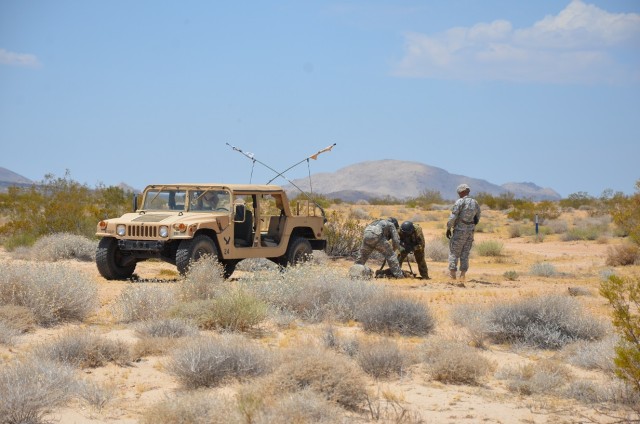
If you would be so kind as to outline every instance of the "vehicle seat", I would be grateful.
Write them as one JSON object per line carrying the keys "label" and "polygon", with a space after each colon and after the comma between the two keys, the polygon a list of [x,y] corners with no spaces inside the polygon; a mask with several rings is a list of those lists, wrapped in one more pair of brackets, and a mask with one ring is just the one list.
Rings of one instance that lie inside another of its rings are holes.
{"label": "vehicle seat", "polygon": [[[243,222],[234,222],[234,245],[237,247],[250,247],[253,243],[253,216],[251,210],[245,210],[245,218]],[[236,219],[240,219],[242,216],[242,209],[239,205],[236,209],[236,212],[241,212],[236,215]]]}
{"label": "vehicle seat", "polygon": [[285,216],[281,214],[280,216],[271,216],[267,233],[265,239],[274,242],[276,245],[279,244],[284,230]]}

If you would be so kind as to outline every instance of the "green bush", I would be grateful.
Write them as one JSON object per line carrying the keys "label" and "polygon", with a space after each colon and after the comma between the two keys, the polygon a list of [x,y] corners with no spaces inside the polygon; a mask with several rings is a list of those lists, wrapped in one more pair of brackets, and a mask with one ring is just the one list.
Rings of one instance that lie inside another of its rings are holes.
{"label": "green bush", "polygon": [[640,245],[640,179],[635,184],[636,193],[628,197],[621,194],[614,196],[607,200],[607,205],[613,219],[614,223],[624,230],[625,233],[629,235],[630,239]]}
{"label": "green bush", "polygon": [[601,283],[600,292],[608,301],[613,309],[613,324],[621,337],[621,341],[616,348],[615,362],[616,366],[616,374],[634,387],[636,392],[640,392],[640,315],[638,311],[640,306],[640,278],[624,278],[612,275],[606,280]]}
{"label": "green bush", "polygon": [[474,248],[476,252],[479,256],[489,257],[493,257],[502,256],[503,243],[496,240],[487,240],[475,244]]}
{"label": "green bush", "polygon": [[349,257],[354,258],[358,253],[361,246],[364,227],[355,216],[350,215],[345,217],[345,216],[334,211],[329,215],[327,224],[325,226],[325,232],[327,243],[325,251],[329,257]]}
{"label": "green bush", "polygon": [[241,288],[231,288],[212,299],[197,300],[176,305],[170,312],[171,316],[182,318],[194,322],[199,328],[207,330],[214,329],[219,329],[231,331],[247,331],[262,322],[267,317],[267,305],[251,293]]}
{"label": "green bush", "polygon": [[3,236],[5,245],[11,249],[21,245],[31,244],[41,236],[54,233],[68,233],[93,237],[98,222],[106,216],[111,217],[120,216],[131,207],[131,195],[124,192],[121,188],[100,186],[92,189],[71,179],[69,171],[62,177],[56,177],[51,174],[46,175],[43,181],[29,188],[9,187],[8,193],[0,193],[0,213],[8,217],[9,221],[0,227],[0,235]]}

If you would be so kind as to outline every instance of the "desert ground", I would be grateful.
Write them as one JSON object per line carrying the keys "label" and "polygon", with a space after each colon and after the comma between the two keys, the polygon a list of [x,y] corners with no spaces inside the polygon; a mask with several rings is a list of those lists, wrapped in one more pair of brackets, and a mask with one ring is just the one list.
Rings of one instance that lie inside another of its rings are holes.
{"label": "desert ground", "polygon": [[[321,348],[328,325],[341,337],[367,339],[388,338],[417,356],[424,343],[430,340],[456,340],[474,346],[474,350],[491,364],[491,369],[473,384],[453,384],[435,380],[420,361],[414,362],[399,374],[381,378],[367,376],[366,385],[376,405],[362,405],[362,410],[345,410],[340,422],[511,423],[601,423],[624,422],[635,417],[628,405],[606,401],[598,402],[573,398],[555,391],[532,393],[513,391],[508,379],[499,377],[507,369],[549,361],[559,363],[567,371],[565,385],[578,381],[586,381],[601,387],[617,384],[611,371],[596,368],[588,369],[569,362],[570,346],[559,349],[543,349],[487,342],[480,346],[474,344],[466,329],[453,322],[452,311],[465,305],[473,307],[506,303],[543,295],[571,296],[589,316],[611,323],[611,310],[607,302],[599,293],[599,286],[605,274],[638,275],[640,266],[612,267],[605,264],[609,248],[625,241],[606,232],[596,240],[563,241],[562,234],[532,235],[510,237],[510,227],[516,225],[533,227],[533,223],[516,223],[508,221],[502,211],[484,211],[482,232],[475,233],[475,245],[490,240],[502,242],[501,255],[484,257],[474,251],[466,281],[449,279],[446,261],[437,261],[427,258],[431,280],[408,278],[396,280],[376,279],[371,281],[426,305],[436,322],[434,330],[426,336],[379,335],[365,332],[358,322],[315,322],[297,318],[285,326],[275,324],[268,319],[259,326],[260,330],[245,334],[256,342],[272,350],[289,349],[306,346]],[[145,356],[125,365],[109,364],[94,368],[82,368],[77,371],[81,378],[110,389],[113,395],[99,407],[77,398],[50,411],[45,418],[53,422],[68,423],[136,423],[142,420],[146,411],[185,392],[179,381],[166,370],[169,353]],[[103,337],[135,345],[139,338],[132,323],[117,322],[113,314],[113,304],[129,285],[145,285],[169,288],[181,283],[174,267],[166,263],[150,261],[139,264],[136,272],[141,281],[108,282],[99,275],[94,263],[65,259],[63,265],[91,278],[98,286],[100,307],[83,322],[73,322],[47,327],[40,326],[18,337],[11,344],[0,344],[0,358],[5,365],[29,355],[34,349],[71,331],[91,328]],[[442,239],[448,211],[418,211],[401,206],[381,206],[358,205],[368,215],[363,221],[381,216],[396,215],[400,221],[411,219],[421,224],[427,242]],[[258,384],[263,380],[240,379],[201,390],[233,397],[242,386]],[[347,275],[352,260],[334,259],[319,254],[314,260],[317,266],[334,269]],[[7,264],[25,264],[30,261],[0,249],[0,270]],[[584,211],[570,211],[560,217],[569,227],[589,218]],[[548,277],[533,274],[530,269],[537,263],[551,263],[557,272]],[[241,268],[232,275],[231,281],[240,281],[253,271]],[[374,269],[380,266],[380,262],[372,261],[368,264]],[[337,209],[355,208],[348,205],[339,205]],[[411,267],[417,272],[415,261]],[[511,270],[511,279],[505,276]]]}

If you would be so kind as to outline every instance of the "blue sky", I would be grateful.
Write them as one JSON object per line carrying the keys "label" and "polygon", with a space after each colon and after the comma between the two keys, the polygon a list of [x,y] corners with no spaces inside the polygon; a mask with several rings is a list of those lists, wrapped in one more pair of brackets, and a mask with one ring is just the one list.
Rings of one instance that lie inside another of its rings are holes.
{"label": "blue sky", "polygon": [[[205,1],[38,1],[0,0],[0,165],[36,181],[49,172],[61,177],[68,168],[73,179],[89,185],[126,183],[140,189],[149,183],[177,182],[265,183],[274,173],[252,162],[227,146],[226,142],[254,154],[257,159],[280,171],[335,142],[335,149],[309,162],[311,173],[332,172],[357,162],[385,159],[416,161],[494,183],[532,182],[565,195],[583,190],[597,197],[605,188],[632,194],[640,173],[640,2],[636,0],[589,0],[293,1],[229,2]],[[289,179],[306,177],[308,170],[304,163],[286,174]]]}

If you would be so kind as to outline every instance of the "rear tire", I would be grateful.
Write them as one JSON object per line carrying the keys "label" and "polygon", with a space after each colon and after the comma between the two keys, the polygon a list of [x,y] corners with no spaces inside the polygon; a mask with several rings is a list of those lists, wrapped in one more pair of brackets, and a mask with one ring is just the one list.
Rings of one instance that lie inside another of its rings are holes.
{"label": "rear tire", "polygon": [[310,243],[306,238],[298,237],[291,240],[285,256],[286,261],[285,266],[292,266],[309,261],[312,255],[312,247]]}
{"label": "rear tire", "polygon": [[132,259],[126,260],[119,249],[117,239],[110,237],[103,237],[100,241],[96,251],[96,263],[98,270],[103,277],[108,280],[113,280],[126,279],[132,276],[136,267],[136,260]]}
{"label": "rear tire", "polygon": [[209,236],[203,235],[199,235],[189,240],[182,240],[179,245],[176,254],[176,265],[180,274],[185,275],[191,263],[196,261],[204,256],[210,256],[218,259],[218,251],[214,242]]}

